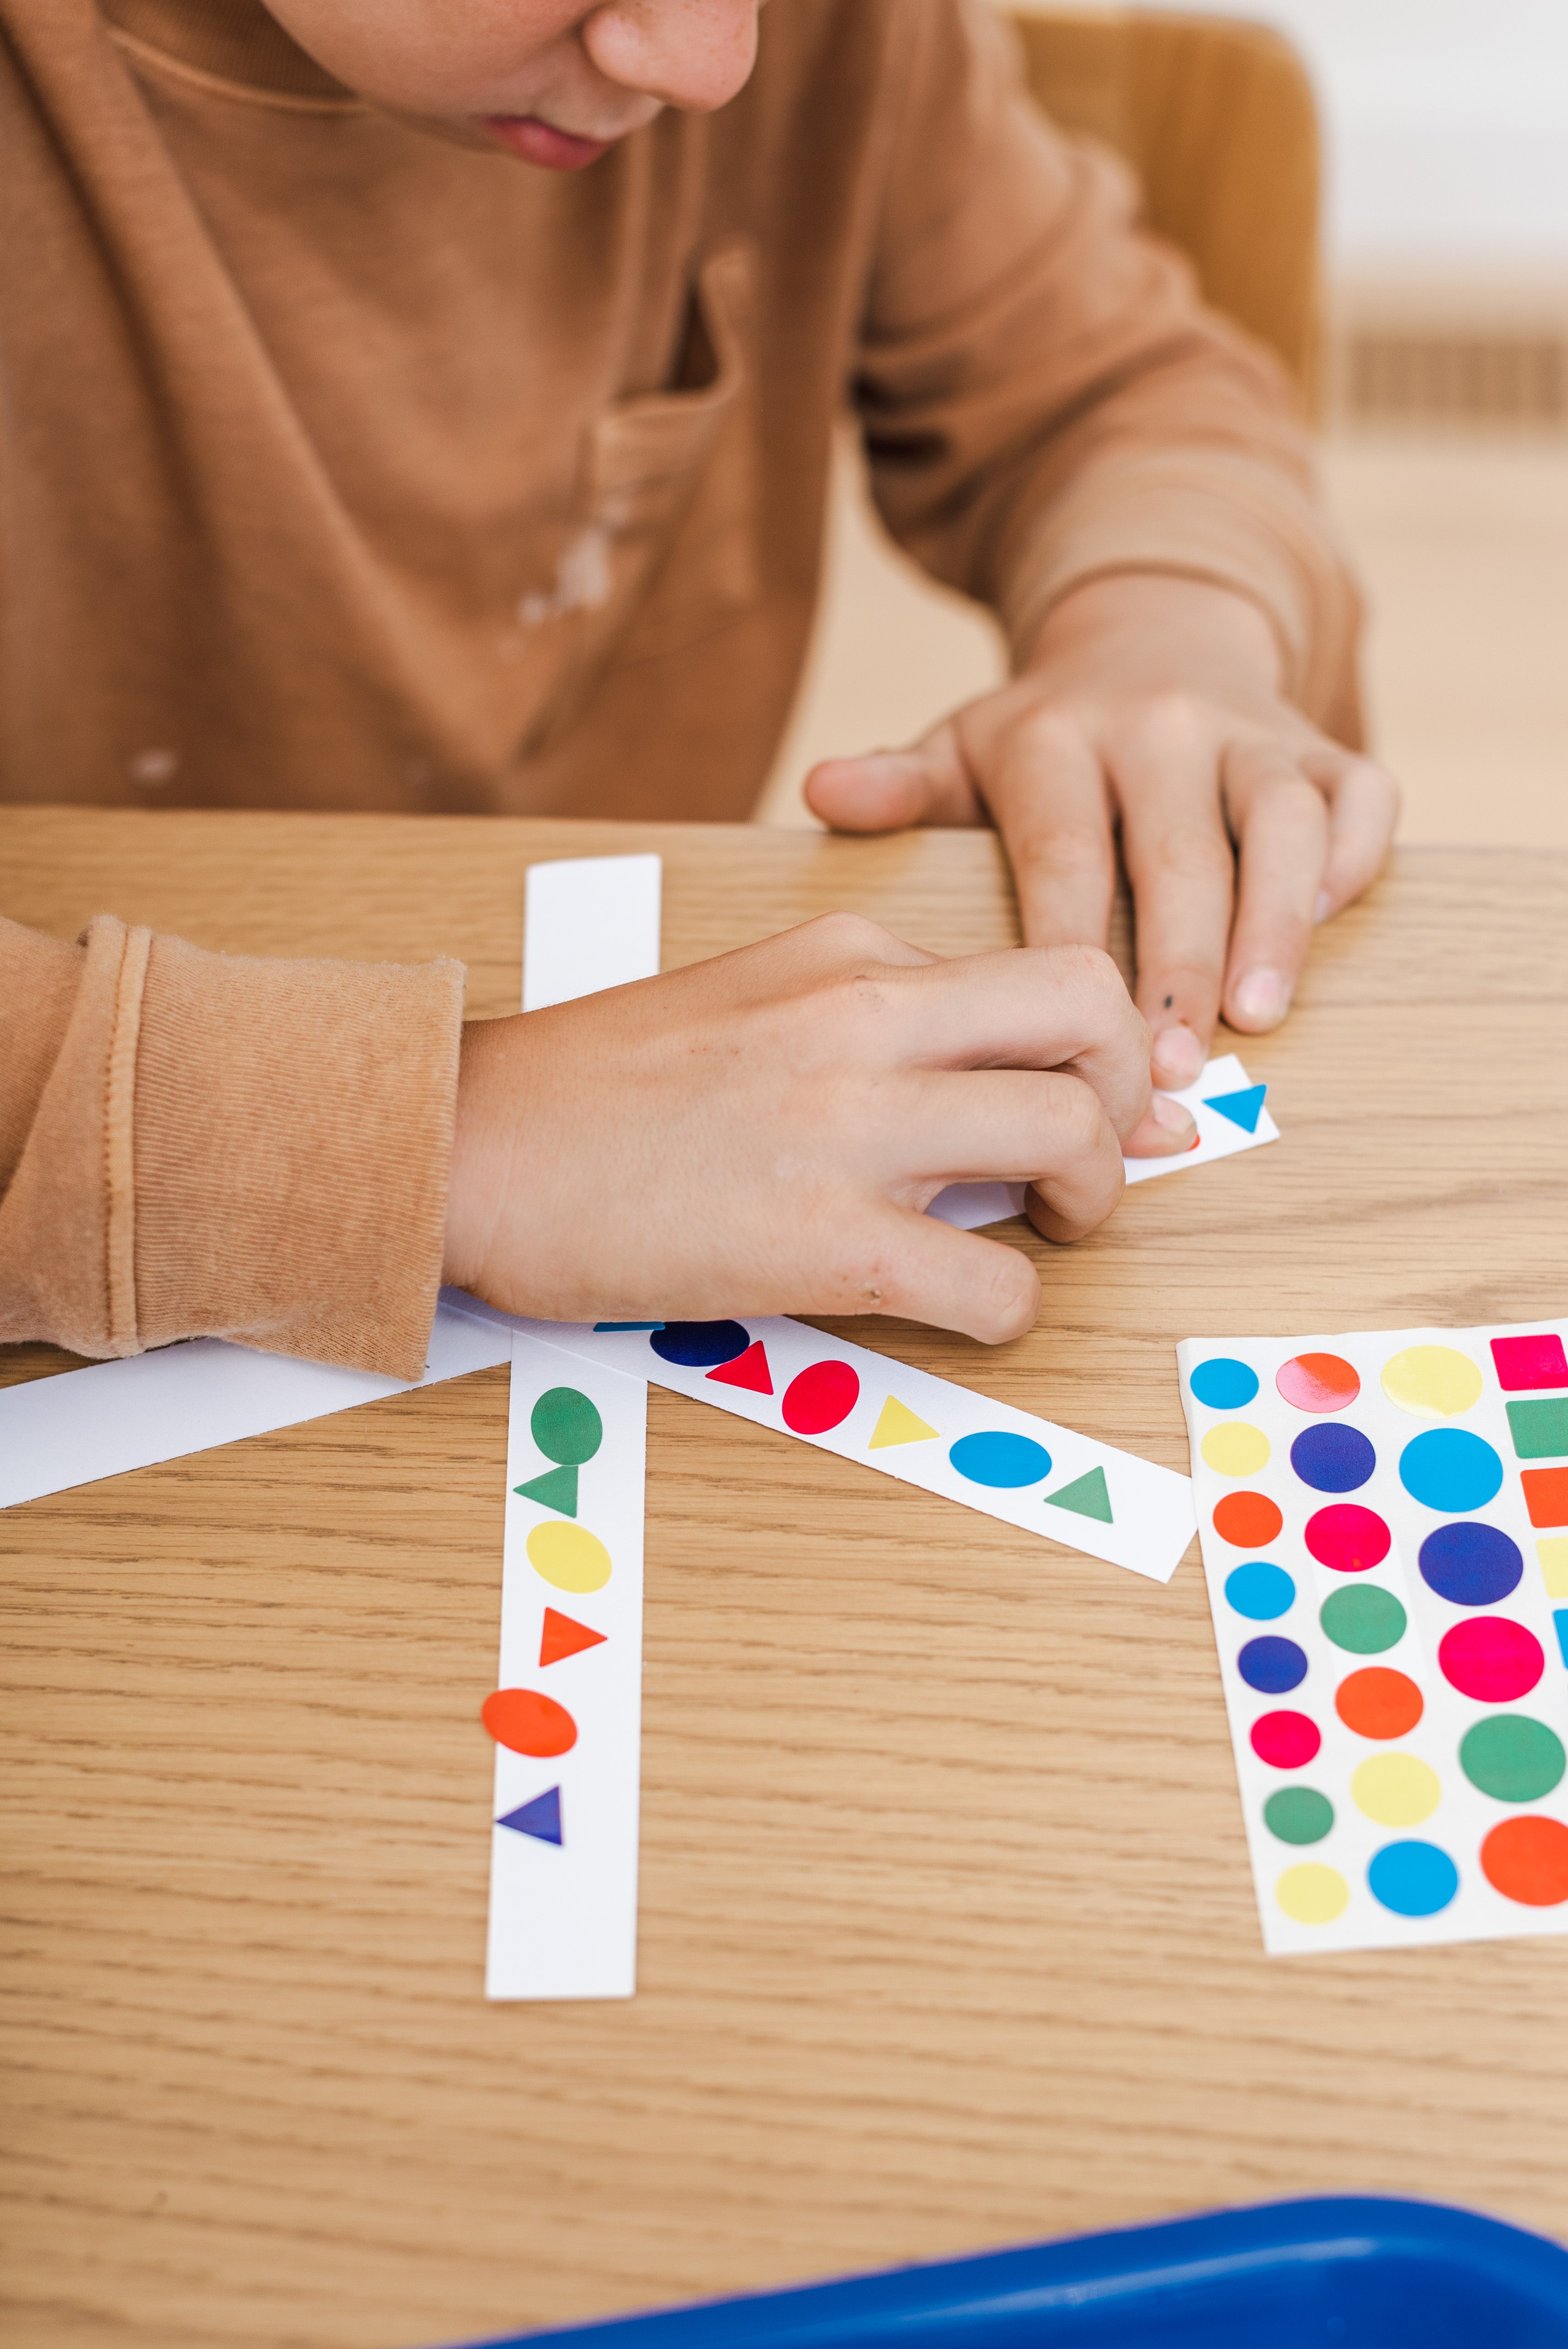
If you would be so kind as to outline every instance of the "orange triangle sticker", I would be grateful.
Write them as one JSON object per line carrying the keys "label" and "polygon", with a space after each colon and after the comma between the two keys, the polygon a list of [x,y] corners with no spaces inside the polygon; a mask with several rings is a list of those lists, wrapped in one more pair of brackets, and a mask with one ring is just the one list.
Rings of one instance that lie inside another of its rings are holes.
{"label": "orange triangle sticker", "polygon": [[708,1380],[772,1396],[774,1389],[763,1343],[759,1339],[753,1342],[737,1358],[707,1372]]}
{"label": "orange triangle sticker", "polygon": [[544,1611],[539,1662],[543,1667],[603,1642],[608,1635],[596,1631],[547,1605]]}

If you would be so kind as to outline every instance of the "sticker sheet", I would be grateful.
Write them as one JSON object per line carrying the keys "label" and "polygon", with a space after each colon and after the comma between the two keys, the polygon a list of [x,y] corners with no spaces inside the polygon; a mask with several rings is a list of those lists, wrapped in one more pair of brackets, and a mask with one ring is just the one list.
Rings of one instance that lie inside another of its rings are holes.
{"label": "sticker sheet", "polygon": [[573,1361],[519,1334],[513,1340],[499,1677],[480,1716],[496,1746],[486,1992],[494,2000],[631,1997],[635,1985],[646,1383],[601,1364]]}
{"label": "sticker sheet", "polygon": [[1178,1350],[1206,1574],[1265,1947],[1275,1954],[1568,1932],[1568,1322],[1544,1320],[1495,1328],[1186,1341]]}
{"label": "sticker sheet", "polygon": [[[1210,1060],[1192,1086],[1170,1095],[1190,1110],[1198,1124],[1198,1137],[1187,1152],[1174,1158],[1124,1160],[1124,1171],[1130,1185],[1234,1155],[1278,1140],[1280,1132],[1265,1105],[1266,1085],[1252,1083],[1239,1058],[1233,1054]],[[936,1196],[927,1212],[960,1229],[973,1229],[1024,1213],[1025,1185],[985,1182],[951,1185]]]}
{"label": "sticker sheet", "polygon": [[547,1344],[679,1392],[1017,1526],[1161,1582],[1169,1580],[1191,1539],[1194,1523],[1191,1487],[1186,1477],[868,1350],[836,1340],[787,1317],[750,1320],[587,1325],[519,1324]]}

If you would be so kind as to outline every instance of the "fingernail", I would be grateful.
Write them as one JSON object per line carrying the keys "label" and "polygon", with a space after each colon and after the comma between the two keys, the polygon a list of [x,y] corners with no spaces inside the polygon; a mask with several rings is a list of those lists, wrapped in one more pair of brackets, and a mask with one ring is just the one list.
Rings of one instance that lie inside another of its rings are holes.
{"label": "fingernail", "polygon": [[1313,916],[1314,925],[1322,925],[1331,915],[1333,902],[1326,890],[1319,892],[1315,904]]}
{"label": "fingernail", "polygon": [[1204,1065],[1204,1051],[1198,1039],[1190,1028],[1182,1024],[1163,1030],[1155,1037],[1151,1055],[1151,1065],[1156,1082],[1171,1090],[1181,1090],[1196,1081]]}
{"label": "fingernail", "polygon": [[1235,1009],[1244,1019],[1260,1027],[1272,1027],[1284,1019],[1290,1004],[1290,991],[1281,975],[1268,968],[1258,968],[1248,973],[1237,985],[1233,997]]}
{"label": "fingernail", "polygon": [[1191,1113],[1178,1102],[1156,1091],[1152,1097],[1150,1115],[1160,1128],[1177,1139],[1181,1147],[1189,1146],[1191,1139],[1196,1133],[1195,1122]]}

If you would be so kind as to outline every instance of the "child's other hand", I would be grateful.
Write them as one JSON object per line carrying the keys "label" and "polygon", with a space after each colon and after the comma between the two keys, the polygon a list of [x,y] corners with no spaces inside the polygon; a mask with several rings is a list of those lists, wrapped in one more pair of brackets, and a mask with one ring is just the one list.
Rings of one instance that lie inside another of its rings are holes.
{"label": "child's other hand", "polygon": [[1328,740],[1281,697],[1279,651],[1263,614],[1237,594],[1179,578],[1118,574],[1081,587],[1049,615],[1028,664],[1010,684],[962,709],[913,749],[820,764],[806,784],[810,806],[838,830],[877,832],[914,824],[996,823],[1013,862],[1026,940],[1037,945],[1106,941],[1115,882],[1117,827],[1134,895],[1139,973],[1137,999],[1154,1034],[1154,1081],[1177,1089],[1199,1075],[1218,1015],[1241,1032],[1266,1031],[1285,1017],[1314,926],[1341,910],[1374,879],[1387,855],[1398,810],[1398,789],[1385,770]]}
{"label": "child's other hand", "polygon": [[937,961],[858,916],[836,914],[734,954],[545,1010],[465,1028],[443,1277],[510,1310],[552,1319],[707,1319],[791,1311],[897,1314],[999,1342],[1031,1326],[1040,1294],[1034,1267],[1023,1252],[927,1217],[923,1210],[947,1183],[968,1179],[1031,1180],[1030,1218],[1051,1239],[1076,1239],[1107,1217],[1121,1194],[1123,1143],[1146,1155],[1184,1150],[1194,1130],[1184,1110],[1150,1095],[1148,1030],[1109,958],[1092,948],[1027,949],[953,961]]}

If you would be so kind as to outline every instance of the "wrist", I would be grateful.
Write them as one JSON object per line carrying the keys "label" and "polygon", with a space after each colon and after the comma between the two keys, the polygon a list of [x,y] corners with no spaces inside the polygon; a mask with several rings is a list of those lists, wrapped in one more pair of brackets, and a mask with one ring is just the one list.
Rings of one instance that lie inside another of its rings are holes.
{"label": "wrist", "polygon": [[1284,657],[1273,627],[1260,607],[1243,594],[1210,582],[1156,573],[1120,573],[1087,581],[1051,608],[1017,666],[1018,676],[1037,676],[1109,660],[1145,688],[1220,692],[1241,688],[1278,696],[1284,684]]}

